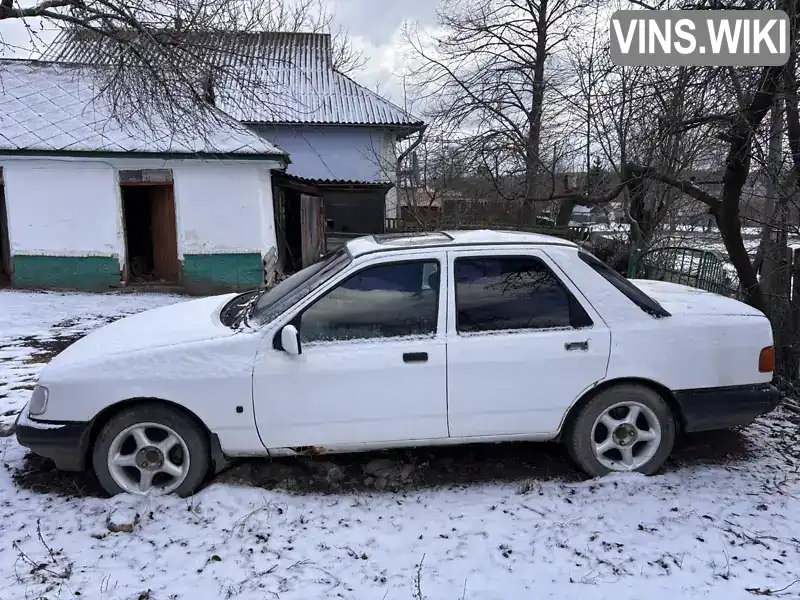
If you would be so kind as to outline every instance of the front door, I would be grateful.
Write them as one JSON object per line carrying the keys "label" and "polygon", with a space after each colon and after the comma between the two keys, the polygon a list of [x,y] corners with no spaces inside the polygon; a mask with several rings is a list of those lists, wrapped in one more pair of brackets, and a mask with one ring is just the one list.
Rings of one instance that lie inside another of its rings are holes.
{"label": "front door", "polygon": [[449,269],[452,274],[450,305],[456,305],[448,320],[448,370],[449,426],[452,437],[542,435],[556,432],[567,409],[587,389],[605,377],[610,351],[610,334],[608,328],[593,308],[542,250],[512,251],[498,248],[486,251],[449,251]]}
{"label": "front door", "polygon": [[[266,447],[343,446],[444,438],[448,436],[447,424],[445,306],[445,252],[426,252],[413,261],[392,261],[382,257],[352,273],[348,273],[282,318],[268,332],[257,357],[254,375],[254,407],[259,434]],[[302,353],[295,356],[274,348],[274,338],[288,321],[296,326],[300,334]]]}

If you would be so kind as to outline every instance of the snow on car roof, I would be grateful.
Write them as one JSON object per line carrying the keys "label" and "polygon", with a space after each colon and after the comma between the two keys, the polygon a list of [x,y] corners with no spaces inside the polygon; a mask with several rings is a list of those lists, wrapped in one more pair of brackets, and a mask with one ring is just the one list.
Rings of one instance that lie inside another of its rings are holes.
{"label": "snow on car roof", "polygon": [[435,232],[415,232],[391,234],[378,234],[360,237],[352,240],[346,246],[353,257],[368,253],[403,249],[412,247],[416,248],[473,245],[501,245],[522,244],[553,245],[577,247],[574,243],[564,239],[547,235],[518,231],[482,230],[450,230]]}

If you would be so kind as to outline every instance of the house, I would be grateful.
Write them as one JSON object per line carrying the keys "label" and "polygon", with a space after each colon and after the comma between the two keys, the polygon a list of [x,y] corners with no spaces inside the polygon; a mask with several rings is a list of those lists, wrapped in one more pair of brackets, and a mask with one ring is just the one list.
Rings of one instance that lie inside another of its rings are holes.
{"label": "house", "polygon": [[[290,272],[315,260],[324,248],[324,232],[352,234],[384,232],[386,219],[400,216],[394,186],[397,169],[395,150],[398,143],[423,128],[422,121],[335,69],[329,34],[268,32],[260,33],[211,32],[185,32],[194,37],[192,45],[199,52],[208,49],[207,62],[224,61],[227,68],[241,68],[242,72],[257,72],[256,80],[265,82],[263,97],[254,98],[240,81],[214,81],[215,105],[286,151],[292,159],[285,171],[273,177],[279,260],[283,272]],[[118,49],[106,39],[86,30],[62,32],[45,53],[44,59],[78,63],[113,63]]]}
{"label": "house", "polygon": [[254,288],[262,284],[276,258],[277,244],[273,205],[272,170],[284,170],[289,159],[286,152],[223,112],[212,108],[208,114],[208,135],[188,134],[154,118],[146,128],[117,122],[105,100],[93,87],[90,67],[4,59],[0,64],[0,229],[1,266],[6,280],[19,287],[52,287],[100,290],[126,285],[171,284],[199,290]]}

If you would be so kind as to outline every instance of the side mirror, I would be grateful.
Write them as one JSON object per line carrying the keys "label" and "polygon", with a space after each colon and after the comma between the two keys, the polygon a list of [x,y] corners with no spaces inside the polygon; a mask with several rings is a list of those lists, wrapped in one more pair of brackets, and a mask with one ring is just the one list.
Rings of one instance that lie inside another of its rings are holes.
{"label": "side mirror", "polygon": [[298,355],[302,354],[302,350],[298,331],[294,325],[288,324],[281,331],[281,344],[284,351],[292,355]]}

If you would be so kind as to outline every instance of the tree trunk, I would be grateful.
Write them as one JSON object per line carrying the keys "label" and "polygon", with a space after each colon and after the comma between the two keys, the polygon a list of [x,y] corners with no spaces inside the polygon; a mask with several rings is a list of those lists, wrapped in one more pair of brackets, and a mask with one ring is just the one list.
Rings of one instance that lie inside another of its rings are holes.
{"label": "tree trunk", "polygon": [[576,204],[572,199],[564,199],[559,203],[559,207],[555,223],[556,227],[564,227],[568,226],[571,218],[572,212]]}
{"label": "tree trunk", "polygon": [[540,195],[537,189],[539,181],[542,116],[544,97],[544,71],[547,52],[547,20],[548,0],[541,0],[538,13],[536,49],[533,71],[531,109],[528,114],[528,135],[526,140],[525,157],[525,197],[522,205],[532,205],[533,219],[535,225],[535,218],[538,213],[538,205],[534,200]]}
{"label": "tree trunk", "polygon": [[758,86],[749,105],[743,110],[729,133],[730,144],[725,163],[725,167],[720,205],[714,212],[728,255],[738,274],[744,300],[753,307],[766,312],[764,297],[754,268],[745,248],[742,236],[739,205],[743,188],[749,175],[753,134],[772,106],[784,71],[783,67],[767,67],[762,72]]}

